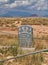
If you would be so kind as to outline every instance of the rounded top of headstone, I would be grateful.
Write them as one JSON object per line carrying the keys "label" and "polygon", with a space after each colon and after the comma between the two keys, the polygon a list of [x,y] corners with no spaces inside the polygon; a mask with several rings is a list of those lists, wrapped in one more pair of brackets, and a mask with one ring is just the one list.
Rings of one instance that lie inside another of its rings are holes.
{"label": "rounded top of headstone", "polygon": [[31,25],[21,25],[20,27],[19,25],[19,30],[22,29],[31,29],[32,30],[33,29]]}
{"label": "rounded top of headstone", "polygon": [[19,28],[19,34],[24,33],[32,33],[32,27],[29,25],[21,25]]}
{"label": "rounded top of headstone", "polygon": [[19,25],[19,29],[21,27],[30,27],[31,29],[31,25],[22,25],[20,27]]}

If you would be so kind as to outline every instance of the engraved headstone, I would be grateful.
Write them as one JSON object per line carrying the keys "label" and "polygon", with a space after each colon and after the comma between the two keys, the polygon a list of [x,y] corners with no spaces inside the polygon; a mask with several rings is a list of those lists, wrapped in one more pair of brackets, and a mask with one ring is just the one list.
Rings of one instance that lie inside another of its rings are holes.
{"label": "engraved headstone", "polygon": [[31,26],[29,25],[22,25],[19,27],[18,36],[19,42],[19,46],[22,47],[31,48],[32,46],[33,33],[33,30]]}

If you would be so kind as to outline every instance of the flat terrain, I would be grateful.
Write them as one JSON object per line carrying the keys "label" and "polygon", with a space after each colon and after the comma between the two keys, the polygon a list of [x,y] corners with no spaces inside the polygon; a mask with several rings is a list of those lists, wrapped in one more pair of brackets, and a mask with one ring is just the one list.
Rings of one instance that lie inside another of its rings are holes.
{"label": "flat terrain", "polygon": [[[33,29],[33,38],[37,38],[35,39],[33,39],[33,46],[37,49],[35,50],[45,49],[43,48],[48,48],[48,18],[38,18],[34,17],[36,18],[26,17],[28,18],[0,18],[0,46],[13,45],[11,44],[15,45],[14,44],[19,42],[17,41],[18,35],[18,30],[19,26],[24,25],[31,25],[31,26]],[[41,64],[44,65],[48,65],[48,52],[44,54],[45,59],[44,63]],[[16,65],[22,65],[19,63],[20,64],[16,63],[18,64],[14,63],[15,61],[14,62],[10,62],[12,63],[7,65],[12,65],[13,63]],[[9,56],[13,54],[7,53],[7,56]],[[39,39],[38,40],[38,38],[39,38]]]}
{"label": "flat terrain", "polygon": [[[45,39],[47,39],[48,41],[48,26],[44,25],[31,25],[33,29],[33,37],[36,38],[45,38],[43,41],[42,39],[42,43],[47,47],[48,47],[48,43]],[[0,27],[0,34],[5,35],[13,35],[17,36],[18,34],[18,30],[17,29],[15,30],[10,30],[10,28],[6,27],[7,28]],[[40,40],[39,39],[39,41],[40,41]]]}

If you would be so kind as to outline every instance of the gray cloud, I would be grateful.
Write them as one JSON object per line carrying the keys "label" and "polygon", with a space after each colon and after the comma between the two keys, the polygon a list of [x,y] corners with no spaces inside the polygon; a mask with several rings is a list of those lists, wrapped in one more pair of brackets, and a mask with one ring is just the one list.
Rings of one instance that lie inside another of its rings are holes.
{"label": "gray cloud", "polygon": [[18,1],[20,0],[16,1],[18,0],[16,0],[10,4],[5,4],[6,7],[12,8],[20,6],[25,6],[30,4],[32,3],[27,0]]}
{"label": "gray cloud", "polygon": [[9,0],[0,0],[0,2],[7,2]]}
{"label": "gray cloud", "polygon": [[[12,8],[22,6],[32,5],[31,6],[27,8],[31,9],[35,9],[40,10],[44,10],[48,9],[48,1],[46,0],[0,0],[0,6],[4,6],[4,7],[8,8]],[[1,4],[2,2],[2,5]],[[33,4],[34,4],[34,5],[33,6]]]}
{"label": "gray cloud", "polygon": [[[36,10],[48,10],[48,0],[0,0],[0,14],[4,13],[6,13],[6,9],[8,11],[12,9],[13,11],[14,7],[16,11],[18,7],[18,11],[20,9],[22,12],[23,6],[24,8],[25,6],[24,11],[31,10],[29,11]],[[4,8],[4,9],[3,10],[3,8]],[[1,12],[2,10],[2,13]]]}
{"label": "gray cloud", "polygon": [[35,10],[48,10],[48,1],[46,0],[36,0],[36,3],[35,4],[30,6],[29,8],[28,6],[28,9]]}

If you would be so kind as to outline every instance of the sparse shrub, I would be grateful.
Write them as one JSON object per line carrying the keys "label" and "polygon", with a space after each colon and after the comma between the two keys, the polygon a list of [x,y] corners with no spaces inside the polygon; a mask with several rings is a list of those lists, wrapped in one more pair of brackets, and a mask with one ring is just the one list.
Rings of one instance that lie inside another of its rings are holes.
{"label": "sparse shrub", "polygon": [[3,65],[3,62],[0,62],[0,65]]}
{"label": "sparse shrub", "polygon": [[17,56],[18,52],[18,44],[13,44],[15,45],[11,45],[11,47],[9,48],[10,54],[11,52],[13,56]]}
{"label": "sparse shrub", "polygon": [[3,53],[3,51],[4,50],[0,49],[0,53]]}

